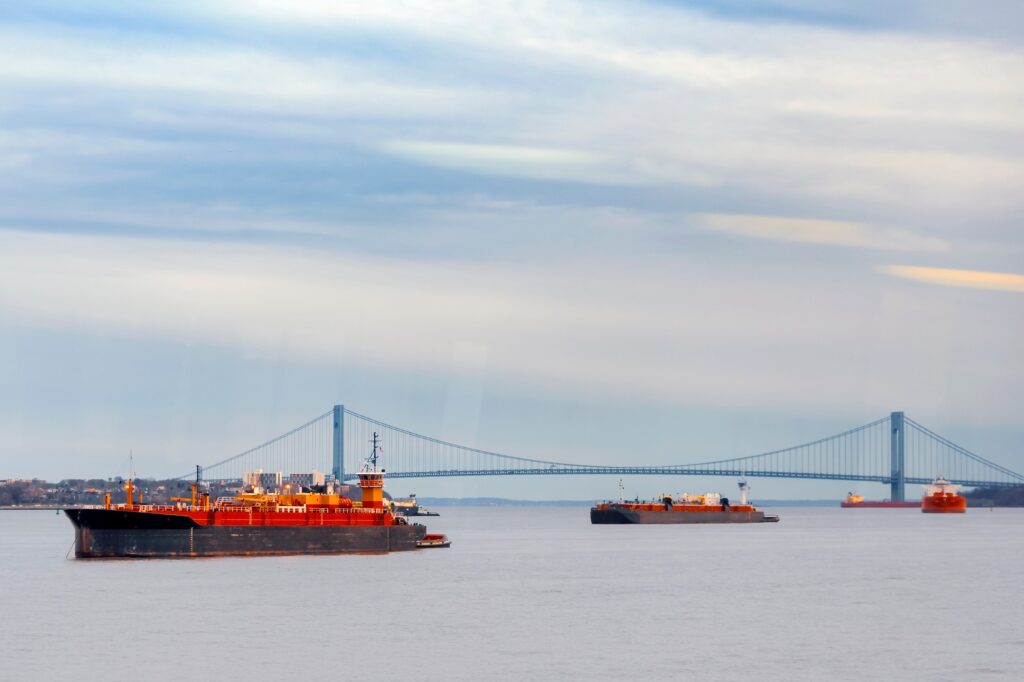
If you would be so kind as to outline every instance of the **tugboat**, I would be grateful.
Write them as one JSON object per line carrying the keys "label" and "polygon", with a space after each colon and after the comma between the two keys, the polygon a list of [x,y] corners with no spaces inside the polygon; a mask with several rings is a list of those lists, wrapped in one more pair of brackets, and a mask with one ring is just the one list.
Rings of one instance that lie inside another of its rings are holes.
{"label": "tugboat", "polygon": [[213,556],[357,553],[381,553],[419,549],[428,537],[424,525],[412,524],[383,505],[383,469],[378,468],[379,436],[373,433],[373,451],[357,474],[362,500],[357,502],[341,495],[339,483],[329,482],[318,491],[269,492],[260,487],[258,474],[244,492],[212,502],[208,493],[201,491],[199,466],[190,498],[172,498],[173,505],[145,505],[134,500],[134,482],[127,481],[125,503],[112,505],[108,493],[102,508],[64,508],[75,529],[75,556],[79,558],[116,557],[209,557]]}
{"label": "tugboat", "polygon": [[951,483],[940,476],[930,485],[923,486],[925,491],[921,504],[921,510],[925,513],[966,513],[967,499],[957,492],[959,486]]}
{"label": "tugboat", "polygon": [[422,540],[417,543],[417,547],[422,548],[445,548],[450,547],[451,542],[445,534],[435,534],[427,533]]}
{"label": "tugboat", "polygon": [[616,502],[601,502],[590,509],[591,524],[689,524],[778,522],[780,517],[766,515],[747,502],[749,487],[744,479],[739,481],[740,499],[739,504],[732,504],[718,493],[706,493],[702,495],[692,495],[684,493],[675,496],[663,494],[650,501],[622,501],[620,480],[620,500]]}

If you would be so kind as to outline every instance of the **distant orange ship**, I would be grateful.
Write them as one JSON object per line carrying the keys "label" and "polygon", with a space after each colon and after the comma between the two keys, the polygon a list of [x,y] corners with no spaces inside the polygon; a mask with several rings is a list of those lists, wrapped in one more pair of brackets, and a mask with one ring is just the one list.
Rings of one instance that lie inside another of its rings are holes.
{"label": "distant orange ship", "polygon": [[914,501],[866,500],[861,496],[854,493],[851,491],[841,503],[841,508],[919,508],[922,504],[918,501]]}
{"label": "distant orange ship", "polygon": [[924,486],[925,492],[921,505],[922,513],[966,513],[967,501],[965,497],[957,493],[958,486],[940,477],[930,485]]}

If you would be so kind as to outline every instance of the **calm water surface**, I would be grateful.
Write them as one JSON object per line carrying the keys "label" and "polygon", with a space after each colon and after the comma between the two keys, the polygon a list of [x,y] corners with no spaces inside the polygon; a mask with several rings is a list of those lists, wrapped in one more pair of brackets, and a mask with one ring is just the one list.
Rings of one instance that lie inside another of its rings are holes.
{"label": "calm water surface", "polygon": [[1024,680],[1024,510],[972,510],[961,516],[924,515],[915,510],[775,509],[783,518],[780,524],[717,526],[590,526],[586,508],[455,508],[425,522],[453,538],[453,548],[392,555],[131,561],[77,561],[64,558],[73,538],[70,522],[52,512],[0,511],[0,680],[178,680],[197,672],[203,680],[310,679],[311,670],[324,679],[505,680],[562,679],[863,680]]}

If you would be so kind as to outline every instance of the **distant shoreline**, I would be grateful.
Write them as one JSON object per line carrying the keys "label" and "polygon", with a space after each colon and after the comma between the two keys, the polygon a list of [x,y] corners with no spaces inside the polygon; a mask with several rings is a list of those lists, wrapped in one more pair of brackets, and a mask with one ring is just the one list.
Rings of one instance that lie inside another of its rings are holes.
{"label": "distant shoreline", "polygon": [[45,505],[0,505],[0,511],[17,511],[21,510],[30,511],[39,511],[41,510],[58,511],[64,508],[63,506]]}
{"label": "distant shoreline", "polygon": [[[442,498],[420,497],[417,501],[425,508],[436,507],[589,507],[603,500],[529,500],[509,498],[483,497],[461,498]],[[838,508],[840,501],[835,499],[756,499],[751,501],[762,507]],[[58,511],[67,507],[83,506],[76,504],[62,505],[0,505],[0,511]],[[1000,508],[1012,508],[1020,506],[1015,504],[993,504],[988,500],[969,500],[969,508],[983,508],[992,506]]]}

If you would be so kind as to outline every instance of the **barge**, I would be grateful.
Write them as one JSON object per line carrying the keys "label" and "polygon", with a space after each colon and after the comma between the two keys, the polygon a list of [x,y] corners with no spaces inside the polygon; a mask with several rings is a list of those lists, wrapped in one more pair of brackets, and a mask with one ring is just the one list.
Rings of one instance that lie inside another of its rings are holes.
{"label": "barge", "polygon": [[650,501],[633,501],[601,502],[590,509],[591,524],[706,524],[778,522],[780,517],[767,515],[747,502],[748,487],[745,481],[739,481],[740,503],[731,505],[729,500],[716,493],[706,493],[702,495],[660,495]]}
{"label": "barge", "polygon": [[256,485],[234,496],[211,502],[209,494],[201,490],[199,471],[190,498],[172,498],[173,505],[147,505],[135,502],[133,480],[127,481],[125,503],[111,505],[109,492],[102,508],[64,508],[75,529],[75,557],[80,558],[103,558],[122,557],[145,558],[285,555],[296,554],[379,553],[414,550],[447,542],[447,536],[426,533],[426,528],[385,507],[383,499],[383,470],[377,468],[378,435],[374,432],[373,453],[358,474],[362,500],[357,502],[340,494],[340,485],[331,481],[315,490],[285,488],[284,492],[269,492]]}

